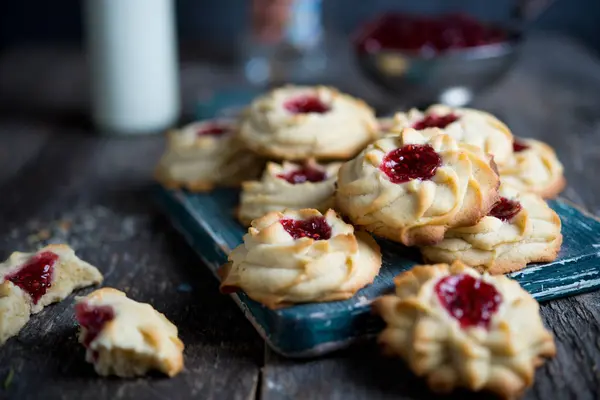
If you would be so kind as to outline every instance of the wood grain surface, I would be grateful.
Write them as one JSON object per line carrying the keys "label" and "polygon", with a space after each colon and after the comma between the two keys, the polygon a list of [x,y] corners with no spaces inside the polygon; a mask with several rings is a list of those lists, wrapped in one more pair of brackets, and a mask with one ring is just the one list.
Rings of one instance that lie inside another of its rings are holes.
{"label": "wood grain surface", "polygon": [[[229,297],[219,295],[215,279],[148,199],[149,176],[164,143],[161,137],[122,139],[97,136],[79,115],[84,112],[83,62],[69,50],[22,49],[0,57],[0,258],[6,258],[12,250],[28,250],[49,242],[69,242],[81,257],[100,267],[106,278],[105,284],[123,289],[134,299],[150,302],[179,326],[185,349],[186,371],[172,380],[156,375],[133,380],[98,378],[84,359],[84,350],[76,343],[72,304],[73,296],[33,317],[23,332],[0,349],[0,399],[375,399],[435,399],[424,384],[410,373],[400,361],[382,358],[374,342],[367,342],[324,358],[304,361],[285,360],[269,351]],[[580,45],[559,37],[534,37],[526,45],[518,65],[502,82],[478,99],[477,105],[498,114],[511,126],[516,135],[540,138],[554,146],[565,166],[569,183],[564,196],[600,215],[600,61]],[[556,334],[558,356],[538,370],[534,386],[525,394],[524,399],[600,399],[600,291],[541,304],[544,322]],[[375,89],[349,73],[337,85],[389,110],[393,107]],[[199,87],[198,69],[188,68],[182,77],[188,101]],[[481,399],[489,397],[459,392],[444,399]],[[206,75],[204,82],[217,82]]]}

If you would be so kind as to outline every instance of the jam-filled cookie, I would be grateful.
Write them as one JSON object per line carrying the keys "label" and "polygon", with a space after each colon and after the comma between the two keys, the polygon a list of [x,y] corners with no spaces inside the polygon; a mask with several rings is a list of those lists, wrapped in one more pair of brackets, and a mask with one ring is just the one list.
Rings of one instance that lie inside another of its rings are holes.
{"label": "jam-filled cookie", "polygon": [[327,165],[321,165],[312,160],[308,160],[305,164],[300,164],[285,162],[283,164],[269,163],[260,181],[253,181],[243,182],[240,203],[238,211],[238,218],[242,224],[248,226],[252,220],[259,218],[272,211],[282,211],[286,209],[294,209],[313,208],[323,212],[333,207],[333,197],[335,190],[335,184],[340,163],[331,163]]}
{"label": "jam-filled cookie", "polygon": [[366,144],[377,137],[377,121],[371,108],[361,101],[330,87],[319,86],[315,87],[293,86],[284,86],[254,100],[241,123],[241,137],[251,149],[265,156],[278,159],[299,160],[313,157],[319,159],[345,159],[353,156]]}
{"label": "jam-filled cookie", "polygon": [[400,131],[405,128],[410,127],[418,130],[436,127],[441,129],[458,141],[479,147],[487,153],[492,154],[496,163],[500,165],[508,161],[512,153],[513,136],[511,132],[505,124],[489,113],[478,110],[466,108],[454,108],[444,105],[433,105],[423,112],[413,109],[406,113],[397,113],[394,118],[394,131]]}
{"label": "jam-filled cookie", "polygon": [[450,262],[459,260],[472,267],[494,274],[501,274],[522,269],[530,262],[549,262],[556,259],[562,243],[561,222],[558,216],[540,196],[530,193],[520,193],[502,183],[500,190],[501,197],[490,213],[473,226],[449,229],[446,233],[444,240],[437,244],[420,248],[426,262]]}
{"label": "jam-filled cookie", "polygon": [[539,304],[517,282],[502,276],[482,275],[458,262],[451,265],[443,264],[418,266],[394,278],[396,288],[395,295],[387,295],[376,300],[373,305],[375,311],[383,317],[387,326],[378,338],[386,354],[403,358],[416,375],[427,379],[429,385],[434,391],[448,392],[460,386],[473,391],[487,391],[494,392],[504,398],[516,397],[534,382],[535,368],[542,364],[545,358],[554,356],[556,351],[553,336],[544,328],[539,312]]}
{"label": "jam-filled cookie", "polygon": [[553,149],[545,143],[532,139],[525,139],[515,138],[513,145],[513,154],[507,163],[499,166],[499,170],[502,182],[515,188],[521,191],[535,193],[545,198],[554,198],[562,191],[566,183],[563,173],[563,166],[558,159]]}
{"label": "jam-filled cookie", "polygon": [[394,118],[395,117],[382,117],[377,119],[378,125],[378,138],[382,137],[386,135],[391,132],[395,125]]}
{"label": "jam-filled cookie", "polygon": [[100,272],[93,266],[78,258],[69,246],[53,244],[45,247],[34,253],[15,252],[4,262],[0,264],[0,345],[4,344],[10,337],[17,335],[29,320],[31,315],[39,312],[46,306],[52,303],[61,301],[77,289],[100,283],[103,278]]}
{"label": "jam-filled cookie", "polygon": [[185,188],[192,191],[205,191],[210,190],[217,186],[235,186],[246,180],[255,178],[259,175],[264,163],[260,158],[246,148],[237,136],[237,127],[234,122],[226,120],[211,120],[192,123],[179,129],[168,132],[167,137],[167,148],[160,160],[155,173],[155,177],[160,183],[169,188]]}
{"label": "jam-filled cookie", "polygon": [[354,223],[377,235],[408,245],[424,245],[436,243],[443,239],[445,231],[451,227],[472,225],[489,212],[498,199],[498,177],[492,158],[479,148],[459,142],[435,128],[418,131],[410,127],[395,135],[389,135],[368,146],[355,158],[343,164],[338,173],[336,200],[337,209]]}
{"label": "jam-filled cookie", "polygon": [[341,220],[332,209],[323,215],[318,210],[305,209],[296,211],[272,212],[253,222],[243,239],[243,243],[230,253],[229,262],[219,271],[222,277],[221,292],[228,293],[241,289],[251,298],[273,309],[297,303],[330,301],[347,299],[353,296],[357,291],[373,281],[381,266],[381,254],[378,246],[371,236],[364,232],[355,232],[354,227]]}
{"label": "jam-filled cookie", "polygon": [[76,318],[80,326],[79,342],[86,347],[86,361],[93,364],[97,373],[103,376],[114,375],[122,377],[131,377],[143,375],[152,369],[160,371],[172,377],[183,369],[183,344],[178,337],[178,329],[163,314],[155,310],[151,305],[137,302],[129,298],[121,291],[111,288],[102,288],[85,297],[79,298],[75,308]]}

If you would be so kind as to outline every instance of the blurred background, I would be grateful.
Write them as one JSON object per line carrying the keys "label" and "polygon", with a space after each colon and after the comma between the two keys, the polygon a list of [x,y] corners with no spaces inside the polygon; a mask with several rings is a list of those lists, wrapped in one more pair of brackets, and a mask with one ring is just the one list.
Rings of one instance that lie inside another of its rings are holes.
{"label": "blurred background", "polygon": [[[405,66],[407,58],[383,58],[378,54],[358,54],[356,40],[358,33],[384,13],[400,13],[413,15],[417,18],[448,14],[470,15],[475,21],[503,27],[520,36],[515,45],[532,35],[549,34],[567,37],[596,53],[600,52],[600,0],[500,0],[492,1],[470,0],[368,0],[179,0],[172,3],[181,104],[181,111],[186,118],[211,114],[215,108],[243,102],[265,88],[289,82],[333,84],[341,89],[365,98],[385,113],[399,107],[426,104],[440,100],[440,94],[455,82],[448,83],[448,76],[436,77],[430,70],[451,65],[446,59],[434,66],[413,62],[409,68]],[[56,112],[65,109],[86,113],[88,109],[89,71],[84,50],[89,47],[86,41],[85,1],[63,0],[57,2],[23,0],[2,2],[0,6],[0,108],[15,111],[32,110]],[[493,66],[483,65],[473,72],[466,65],[475,65],[470,54],[468,64],[461,60],[450,79],[456,81],[461,71],[484,82],[467,81],[459,84],[476,93],[494,84],[514,61],[505,55],[505,49]],[[404,87],[411,77],[425,74],[424,79],[436,86],[427,89],[422,82],[408,90]],[[448,98],[459,103],[471,102],[473,93],[459,92]],[[423,98],[411,98],[415,87],[428,95]],[[88,0],[88,3],[110,3],[110,0]],[[154,28],[150,23],[146,28],[150,33]],[[402,70],[401,78],[398,73],[399,64]],[[389,71],[393,76],[383,77]]]}
{"label": "blurred background", "polygon": [[[2,49],[23,43],[56,42],[81,43],[83,31],[81,0],[63,0],[56,2],[37,0],[4,1],[0,7],[0,45]],[[520,1],[508,0],[482,1],[477,0],[323,0],[322,5],[323,24],[328,31],[347,37],[363,22],[384,11],[393,10],[427,14],[463,11],[483,19],[505,21],[512,18],[513,8],[519,5]],[[177,30],[181,41],[200,43],[226,56],[232,56],[240,38],[246,33],[250,20],[251,0],[177,0]],[[600,2],[593,0],[534,0],[523,2],[527,18],[531,18],[551,4],[552,8],[535,23],[537,29],[565,32],[583,41],[596,49],[600,49]]]}

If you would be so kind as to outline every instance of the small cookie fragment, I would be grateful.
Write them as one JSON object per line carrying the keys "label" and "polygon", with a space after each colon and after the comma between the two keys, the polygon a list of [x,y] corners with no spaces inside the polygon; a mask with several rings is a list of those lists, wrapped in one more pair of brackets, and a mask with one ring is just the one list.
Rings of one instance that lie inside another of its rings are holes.
{"label": "small cookie fragment", "polygon": [[417,266],[395,277],[396,293],[379,298],[373,303],[374,310],[383,317],[387,326],[378,338],[387,354],[403,358],[416,375],[426,378],[432,390],[440,392],[449,392],[460,386],[473,391],[491,391],[506,399],[516,397],[533,384],[535,368],[541,365],[545,358],[553,357],[556,352],[553,336],[544,327],[540,316],[538,303],[515,281],[502,276],[483,275],[459,262],[450,265],[442,264]]}
{"label": "small cookie fragment", "polygon": [[75,290],[81,288],[102,282],[103,277],[95,267],[78,258],[68,245],[60,244],[51,244],[34,253],[15,252],[4,262],[0,264],[0,345],[4,344],[10,337],[17,335],[29,320],[31,315],[39,312],[49,304],[62,301]]}
{"label": "small cookie fragment", "polygon": [[397,113],[394,117],[394,124],[392,131],[399,132],[408,127],[420,130],[435,127],[439,128],[459,142],[469,144],[481,148],[487,153],[493,155],[495,162],[500,165],[508,161],[512,154],[512,147],[513,139],[512,134],[508,127],[494,116],[484,111],[466,108],[455,108],[444,105],[433,105],[423,112],[413,108],[406,113]]}
{"label": "small cookie fragment", "polygon": [[228,262],[220,272],[222,276],[221,292],[228,293],[241,289],[251,298],[273,309],[297,303],[331,301],[351,298],[357,291],[373,281],[381,266],[381,253],[379,247],[371,236],[364,232],[355,232],[354,227],[342,221],[332,209],[323,214],[313,208],[295,211],[271,212],[259,219],[253,221],[241,244],[230,253]]}
{"label": "small cookie fragment", "polygon": [[537,194],[547,199],[556,197],[564,188],[566,181],[563,174],[563,166],[558,159],[553,149],[546,144],[540,141],[532,139],[515,138],[513,146],[514,151],[508,162],[499,166],[499,170],[502,182],[513,187],[522,192],[529,192]]}
{"label": "small cookie fragment", "polygon": [[183,353],[184,345],[178,337],[178,329],[163,314],[155,310],[151,305],[137,302],[129,298],[121,291],[111,288],[103,288],[93,292],[85,297],[79,298],[75,307],[76,318],[80,326],[79,342],[86,347],[86,361],[93,364],[97,373],[103,376],[114,375],[122,377],[131,377],[144,375],[151,369],[159,370],[171,377],[179,373],[183,368]]}
{"label": "small cookie fragment", "polygon": [[501,199],[492,210],[475,225],[467,227],[454,228],[447,231],[442,242],[420,248],[426,262],[438,262],[451,263],[458,260],[483,272],[494,274],[501,274],[523,269],[528,263],[539,262],[550,262],[555,260],[562,244],[561,221],[559,217],[540,196],[532,193],[520,193],[503,183],[500,188]]}
{"label": "small cookie fragment", "polygon": [[182,188],[198,192],[210,190],[217,186],[238,186],[242,181],[255,178],[259,175],[264,163],[260,158],[246,148],[237,136],[237,127],[234,122],[227,120],[209,120],[195,122],[187,125],[180,129],[167,132],[167,147],[159,162],[155,172],[155,178],[163,185],[168,188]]}
{"label": "small cookie fragment", "polygon": [[408,128],[399,134],[386,136],[369,145],[355,158],[343,164],[339,170],[336,195],[336,208],[354,223],[379,236],[402,243],[408,246],[433,244],[442,240],[447,229],[457,226],[471,225],[487,214],[497,200],[499,180],[493,159],[479,148],[458,142],[438,128],[419,130]]}
{"label": "small cookie fragment", "polygon": [[365,145],[377,137],[377,122],[373,110],[364,102],[330,87],[320,86],[313,87],[288,85],[274,90],[254,100],[242,119],[240,131],[240,136],[249,148],[260,154],[271,158],[289,160],[301,160],[313,157],[317,159],[346,159],[355,155]]}
{"label": "small cookie fragment", "polygon": [[327,165],[321,165],[313,160],[309,160],[303,164],[298,164],[286,162],[282,164],[268,163],[260,181],[250,181],[242,183],[242,191],[240,197],[240,206],[238,212],[238,218],[243,225],[249,226],[252,220],[259,218],[272,211],[282,211],[286,209],[296,209],[313,208],[323,212],[333,207],[334,200],[335,184],[337,177],[337,171],[342,163],[331,163]]}

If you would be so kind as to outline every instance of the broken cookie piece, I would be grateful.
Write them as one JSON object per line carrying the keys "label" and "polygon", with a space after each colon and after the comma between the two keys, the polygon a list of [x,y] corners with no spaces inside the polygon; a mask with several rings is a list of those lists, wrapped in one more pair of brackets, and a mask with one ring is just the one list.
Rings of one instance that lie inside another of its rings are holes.
{"label": "broken cookie piece", "polygon": [[15,252],[4,262],[0,264],[0,345],[4,344],[8,338],[16,335],[30,319],[30,315],[40,312],[47,305],[61,301],[75,290],[91,285],[100,283],[103,278],[100,272],[93,266],[77,257],[74,252],[68,245],[60,244],[53,244],[45,247],[34,253]]}
{"label": "broken cookie piece", "polygon": [[86,347],[86,361],[92,363],[97,373],[102,376],[115,375],[122,377],[131,377],[143,375],[152,369],[158,370],[172,377],[183,369],[183,344],[178,337],[178,329],[163,314],[155,310],[151,305],[137,302],[129,298],[121,291],[111,288],[102,288],[83,298],[79,298],[75,308],[76,318],[81,327],[78,341]]}

